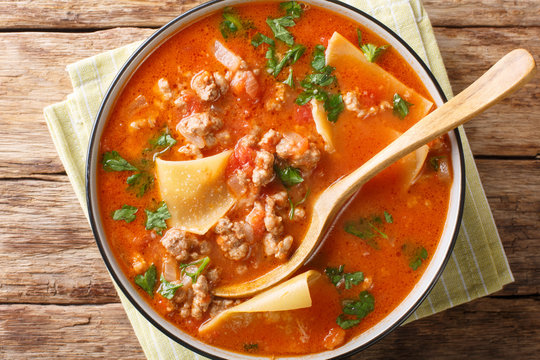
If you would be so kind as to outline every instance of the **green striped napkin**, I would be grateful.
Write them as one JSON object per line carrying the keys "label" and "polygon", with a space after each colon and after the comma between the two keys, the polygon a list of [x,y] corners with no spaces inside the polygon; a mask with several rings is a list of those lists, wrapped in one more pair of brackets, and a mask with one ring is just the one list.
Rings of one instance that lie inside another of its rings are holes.
{"label": "green striped napkin", "polygon": [[[497,291],[504,285],[514,281],[486,199],[465,133],[460,129],[464,147],[467,179],[463,222],[453,254],[442,276],[430,294],[408,321],[418,319]],[[140,43],[136,43],[103,53],[67,66],[74,90],[65,101],[44,108],[44,114],[56,148],[83,209],[86,215],[85,184],[85,158],[91,126],[105,92],[113,78],[124,62]],[[367,12],[390,27],[410,45],[431,69],[448,97],[453,95],[430,22],[420,0],[351,0],[346,2]],[[202,358],[172,341],[153,326],[140,314],[119,291],[120,298],[146,356],[150,359],[191,359]]]}

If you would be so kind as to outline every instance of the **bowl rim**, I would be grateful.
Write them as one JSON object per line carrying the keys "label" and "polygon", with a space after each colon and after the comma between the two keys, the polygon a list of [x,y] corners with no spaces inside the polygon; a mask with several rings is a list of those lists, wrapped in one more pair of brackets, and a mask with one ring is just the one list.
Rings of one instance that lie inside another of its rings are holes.
{"label": "bowl rim", "polygon": [[[99,251],[109,273],[124,295],[143,317],[166,336],[182,346],[196,353],[211,359],[226,360],[226,359],[207,352],[183,340],[163,326],[146,311],[130,293],[114,269],[103,244],[108,240],[101,238],[98,229],[98,223],[94,215],[95,210],[99,211],[99,205],[92,202],[92,188],[91,184],[92,170],[92,155],[95,147],[99,145],[98,128],[99,123],[108,119],[103,120],[103,114],[107,112],[106,105],[111,100],[112,94],[131,64],[135,61],[139,54],[158,37],[172,26],[183,19],[208,7],[213,6],[229,0],[211,0],[195,7],[179,15],[157,30],[139,45],[135,51],[131,54],[114,77],[104,96],[94,120],[87,149],[85,183],[87,207],[90,225]],[[452,131],[455,136],[460,167],[460,190],[456,222],[447,252],[438,270],[423,293],[413,305],[397,320],[390,326],[372,339],[346,352],[330,358],[330,360],[345,358],[358,353],[378,342],[407,320],[412,314],[428,296],[444,271],[454,249],[458,236],[462,220],[465,200],[466,182],[464,151],[459,128]],[[401,44],[416,61],[425,72],[440,97],[445,104],[448,100],[435,76],[419,55],[411,48],[409,44],[386,25],[364,11],[351,5],[338,0],[323,0],[345,8],[374,23],[383,29],[388,35]],[[222,348],[207,344],[208,346],[220,349]],[[235,352],[224,348],[224,351]],[[163,43],[157,43],[156,48]],[[162,317],[161,321],[168,321]],[[141,64],[146,60],[142,59]],[[459,180],[454,177],[454,181]],[[292,356],[299,357],[304,355]],[[247,355],[239,353],[238,355]]]}

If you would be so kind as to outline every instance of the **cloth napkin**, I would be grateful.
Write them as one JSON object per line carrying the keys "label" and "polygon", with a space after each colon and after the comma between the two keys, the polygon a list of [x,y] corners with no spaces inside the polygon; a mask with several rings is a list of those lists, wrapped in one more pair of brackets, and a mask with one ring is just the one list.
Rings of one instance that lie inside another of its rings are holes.
{"label": "cloth napkin", "polygon": [[[463,219],[456,245],[442,276],[428,297],[407,321],[412,321],[444,310],[500,290],[502,286],[514,280],[505,255],[464,131],[459,128],[464,147],[466,170],[466,194]],[[77,196],[86,215],[87,211],[85,196],[85,159],[91,127],[103,96],[114,76],[128,57],[141,44],[138,42],[88,58],[66,66],[74,90],[65,101],[44,108],[44,115],[56,148]],[[420,0],[349,0],[348,3],[370,14],[391,28],[408,43],[432,70],[448,98],[453,95],[429,19]],[[152,359],[199,359],[204,358],[177,344],[151,325],[131,304],[119,290],[119,296],[147,358]]]}

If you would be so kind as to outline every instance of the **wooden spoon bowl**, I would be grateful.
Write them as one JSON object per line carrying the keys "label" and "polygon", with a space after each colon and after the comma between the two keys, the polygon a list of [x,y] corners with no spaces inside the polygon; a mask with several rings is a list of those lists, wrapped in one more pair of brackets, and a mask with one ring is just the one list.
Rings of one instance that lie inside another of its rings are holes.
{"label": "wooden spoon bowl", "polygon": [[516,49],[507,54],[471,85],[448,102],[426,116],[394,141],[349,175],[327,188],[315,201],[311,222],[302,242],[288,261],[258,278],[248,282],[215,288],[214,294],[221,297],[232,298],[240,298],[250,296],[277,284],[291,275],[305,263],[319,247],[321,241],[336,215],[343,207],[347,200],[367,182],[380,172],[403,157],[438,137],[461,125],[520,88],[532,78],[536,69],[535,61],[530,53],[522,49]]}

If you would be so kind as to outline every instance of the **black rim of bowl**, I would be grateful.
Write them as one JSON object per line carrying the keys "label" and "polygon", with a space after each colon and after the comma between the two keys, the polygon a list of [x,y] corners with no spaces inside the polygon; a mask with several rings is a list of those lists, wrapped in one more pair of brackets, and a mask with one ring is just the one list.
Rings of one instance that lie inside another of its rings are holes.
{"label": "black rim of bowl", "polygon": [[[91,157],[92,151],[99,143],[97,136],[98,119],[107,120],[102,118],[105,108],[105,104],[110,100],[112,91],[117,85],[127,68],[147,45],[167,29],[186,17],[207,7],[220,3],[226,0],[212,0],[187,11],[175,18],[159,29],[143,42],[126,61],[111,83],[102,101],[94,122],[88,148],[86,163],[86,197],[90,224],[99,250],[107,268],[117,285],[126,297],[137,310],[141,314],[157,329],[182,346],[199,354],[212,359],[224,359],[208,353],[184,341],[166,329],[150,315],[146,313],[136,300],[132,297],[113,267],[106,253],[103,242],[108,241],[99,237],[98,225],[94,216],[94,206],[91,200],[90,178],[91,174]],[[417,308],[427,297],[439,279],[447,265],[456,243],[462,219],[465,197],[466,180],[465,175],[465,163],[462,143],[459,129],[452,130],[456,138],[461,168],[461,189],[457,219],[450,245],[440,268],[426,290],[413,306],[399,319],[387,329],[371,340],[346,353],[337,356],[329,359],[342,359],[355,354],[369,347],[378,342],[408,319]],[[432,72],[414,50],[399,36],[392,30],[384,24],[370,15],[359,9],[337,0],[325,0],[354,12],[379,26],[403,46],[415,59],[427,74],[444,102],[448,101],[441,87]],[[162,321],[168,321],[162,317]]]}

